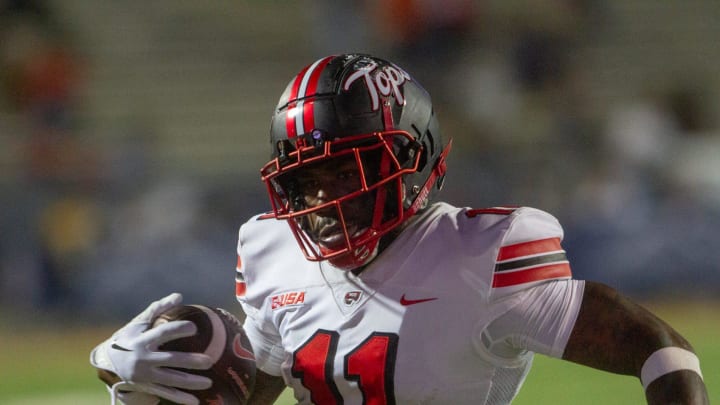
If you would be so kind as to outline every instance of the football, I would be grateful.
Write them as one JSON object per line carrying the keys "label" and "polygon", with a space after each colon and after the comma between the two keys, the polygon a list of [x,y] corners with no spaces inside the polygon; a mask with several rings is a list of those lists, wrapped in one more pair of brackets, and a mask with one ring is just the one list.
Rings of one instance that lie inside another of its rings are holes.
{"label": "football", "polygon": [[[229,312],[219,308],[212,308],[201,305],[183,305],[169,310],[159,316],[153,323],[153,327],[165,322],[176,320],[186,320],[194,322],[197,327],[197,333],[192,336],[180,338],[167,342],[159,347],[160,350],[205,353],[215,360],[213,366],[207,370],[199,370],[179,369],[186,372],[209,377],[213,382],[212,386],[206,390],[188,391],[199,399],[201,405],[233,405],[246,403],[254,387],[256,367],[250,343],[239,320]],[[166,405],[174,403],[161,399],[160,404]]]}

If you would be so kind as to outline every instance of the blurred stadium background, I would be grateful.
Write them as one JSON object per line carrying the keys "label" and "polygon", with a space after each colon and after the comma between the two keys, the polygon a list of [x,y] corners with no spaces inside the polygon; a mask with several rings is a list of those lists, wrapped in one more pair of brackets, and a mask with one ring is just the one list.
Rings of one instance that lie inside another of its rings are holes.
{"label": "blurred stadium background", "polygon": [[[688,303],[700,325],[720,325],[715,309],[720,286],[720,4],[714,0],[561,0],[550,2],[515,0],[214,1],[0,0],[0,312],[0,364],[36,377],[41,363],[26,362],[26,352],[65,366],[65,386],[82,390],[91,378],[84,359],[91,346],[150,301],[173,291],[183,292],[188,300],[239,310],[233,296],[236,232],[242,221],[269,207],[257,171],[269,156],[267,137],[270,114],[287,82],[303,66],[326,54],[354,51],[369,52],[395,60],[432,93],[445,136],[455,138],[444,197],[448,202],[478,207],[508,204],[534,206],[554,213],[566,227],[565,242],[576,276],[605,282],[646,303]],[[0,377],[0,401],[21,398],[30,405],[35,387],[11,384]],[[66,348],[73,358],[47,354],[47,345]]]}

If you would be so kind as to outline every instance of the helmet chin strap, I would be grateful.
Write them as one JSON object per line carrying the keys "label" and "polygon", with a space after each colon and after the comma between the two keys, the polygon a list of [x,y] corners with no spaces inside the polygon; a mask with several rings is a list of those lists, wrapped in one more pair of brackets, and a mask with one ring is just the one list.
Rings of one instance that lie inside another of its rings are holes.
{"label": "helmet chin strap", "polygon": [[379,239],[375,239],[347,253],[328,259],[328,262],[340,269],[349,271],[357,269],[365,265],[377,256],[378,253]]}

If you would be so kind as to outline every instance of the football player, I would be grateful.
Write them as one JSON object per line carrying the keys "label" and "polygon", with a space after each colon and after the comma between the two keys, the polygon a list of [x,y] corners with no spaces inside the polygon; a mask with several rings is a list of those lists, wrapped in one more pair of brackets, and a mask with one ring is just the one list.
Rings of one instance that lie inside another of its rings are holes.
{"label": "football player", "polygon": [[[287,386],[300,404],[388,404],[395,403],[510,404],[528,374],[535,353],[638,378],[649,404],[704,404],[709,402],[698,360],[690,344],[675,330],[642,307],[601,283],[573,279],[570,264],[562,246],[563,228],[551,214],[527,207],[460,208],[435,200],[446,174],[446,159],[452,144],[443,139],[429,95],[413,77],[394,63],[370,55],[350,54],[324,57],[302,69],[282,93],[271,123],[272,159],[260,171],[270,197],[272,213],[253,217],[240,228],[235,293],[246,316],[244,328],[251,339],[259,371],[251,403],[272,404]],[[190,404],[197,400],[189,391],[209,386],[207,379],[166,367],[197,369],[209,367],[202,354],[160,353],[153,350],[162,341],[194,333],[194,327],[178,321],[166,323],[163,330],[147,330],[147,323],[162,309],[181,304],[179,295],[172,295],[154,303],[144,314],[97,347],[90,356],[106,382],[122,385],[121,399],[129,404],[155,403],[159,397]]]}

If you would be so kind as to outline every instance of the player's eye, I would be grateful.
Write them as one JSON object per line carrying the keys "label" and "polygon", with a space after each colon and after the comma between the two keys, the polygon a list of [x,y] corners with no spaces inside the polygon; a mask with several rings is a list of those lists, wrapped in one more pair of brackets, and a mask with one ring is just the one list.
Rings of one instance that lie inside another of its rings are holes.
{"label": "player's eye", "polygon": [[349,180],[359,176],[357,170],[353,169],[352,170],[348,170],[340,171],[336,177],[340,180]]}

